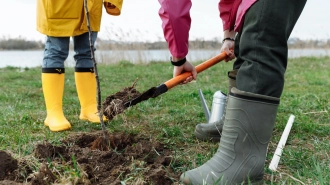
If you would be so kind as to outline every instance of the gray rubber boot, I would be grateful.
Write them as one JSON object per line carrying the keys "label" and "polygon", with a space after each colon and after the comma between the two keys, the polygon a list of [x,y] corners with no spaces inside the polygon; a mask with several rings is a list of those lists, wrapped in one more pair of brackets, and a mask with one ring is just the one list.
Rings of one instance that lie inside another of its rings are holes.
{"label": "gray rubber boot", "polygon": [[[219,142],[221,135],[223,124],[224,123],[223,119],[225,115],[225,110],[221,119],[215,122],[206,124],[207,123],[201,123],[197,125],[196,125],[194,133],[197,138],[203,141],[210,141]],[[239,70],[233,70],[228,72],[228,92],[230,92],[230,90],[232,87],[236,87],[236,79],[237,71]]]}
{"label": "gray rubber boot", "polygon": [[270,140],[275,122],[279,102],[279,98],[245,92],[241,91],[236,88],[232,88],[228,98],[228,103],[226,109],[225,121],[221,138],[218,150],[211,159],[201,166],[192,170],[183,173],[180,178],[184,184],[189,184],[198,185],[202,184],[217,185],[249,183],[255,185],[263,183],[264,168],[268,144]]}

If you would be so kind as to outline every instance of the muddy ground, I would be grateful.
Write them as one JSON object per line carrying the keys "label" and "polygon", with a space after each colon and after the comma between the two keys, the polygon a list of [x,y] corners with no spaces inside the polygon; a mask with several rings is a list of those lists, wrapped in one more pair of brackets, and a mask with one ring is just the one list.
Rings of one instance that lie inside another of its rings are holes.
{"label": "muddy ground", "polygon": [[[165,185],[178,184],[178,179],[180,174],[175,173],[171,166],[176,165],[174,161],[172,151],[160,143],[147,137],[135,135],[129,135],[122,133],[109,133],[105,131],[99,131],[94,133],[74,133],[55,145],[45,141],[36,145],[32,154],[20,159],[16,159],[9,153],[5,151],[0,151],[0,185],[9,184],[18,184],[41,185],[55,184],[102,185],[112,185],[133,184],[138,185],[142,184]],[[127,109],[123,103],[141,95],[135,88],[136,81],[131,87],[127,87],[116,93],[107,97],[102,104],[102,109],[105,116],[110,120]]]}
{"label": "muddy ground", "polygon": [[[38,185],[57,184],[106,185],[122,185],[121,181],[127,184],[146,184],[163,185],[178,184],[178,179],[180,174],[176,174],[171,167],[174,163],[172,151],[157,141],[146,139],[142,137],[120,133],[109,134],[110,144],[111,149],[107,150],[94,148],[95,144],[99,137],[103,137],[103,132],[97,132],[93,133],[78,133],[70,135],[67,139],[61,141],[60,145],[55,145],[45,142],[36,145],[33,154],[21,159],[14,159],[11,154],[4,151],[0,151],[0,185],[7,184],[25,184]],[[64,176],[65,172],[65,166],[70,168],[71,177],[76,176],[75,180],[65,180]],[[34,162],[28,160],[32,158]]]}

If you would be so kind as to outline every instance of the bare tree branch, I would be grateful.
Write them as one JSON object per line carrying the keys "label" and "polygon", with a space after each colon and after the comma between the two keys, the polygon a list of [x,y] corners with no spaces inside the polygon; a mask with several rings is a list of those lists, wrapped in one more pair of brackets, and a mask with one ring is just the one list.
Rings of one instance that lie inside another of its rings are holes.
{"label": "bare tree branch", "polygon": [[107,133],[103,119],[103,110],[101,110],[101,94],[100,83],[98,73],[96,59],[95,61],[94,48],[92,38],[92,33],[90,25],[90,18],[88,9],[87,0],[84,0],[84,5],[86,13],[87,25],[89,33],[89,38],[91,54],[91,58],[93,62],[95,75],[97,83],[97,103],[98,103],[97,107],[99,114],[100,121],[102,128],[104,136],[104,138],[108,144],[109,142],[109,141]]}

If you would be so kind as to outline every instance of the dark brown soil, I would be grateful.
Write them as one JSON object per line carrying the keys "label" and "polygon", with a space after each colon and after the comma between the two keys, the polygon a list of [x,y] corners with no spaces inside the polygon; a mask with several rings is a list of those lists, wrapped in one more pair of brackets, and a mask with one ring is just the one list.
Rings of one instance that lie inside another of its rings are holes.
{"label": "dark brown soil", "polygon": [[[7,153],[3,151],[0,151],[0,167],[1,165],[0,172],[0,179],[4,179],[7,176],[11,176],[12,172],[18,168],[18,164],[17,160],[13,159],[10,154]],[[3,165],[3,169],[2,167]]]}
{"label": "dark brown soil", "polygon": [[[22,184],[37,185],[60,184],[99,185],[112,185],[131,184],[138,185],[142,184],[165,185],[177,184],[179,175],[174,172],[171,166],[175,164],[172,151],[160,143],[147,137],[121,133],[107,133],[100,131],[92,133],[75,133],[55,145],[45,141],[36,145],[32,154],[20,159],[16,159],[6,151],[0,151],[0,185],[5,184]],[[108,96],[103,103],[103,108],[104,114],[110,121],[117,115],[121,113],[127,108],[123,104],[141,94],[135,89],[135,81],[132,86],[125,88],[113,95]]]}
{"label": "dark brown soil", "polygon": [[[0,151],[0,185],[5,184],[20,184],[43,185],[63,182],[65,172],[65,168],[76,169],[75,173],[77,177],[72,183],[74,184],[103,185],[107,184],[116,185],[120,185],[122,181],[128,184],[149,184],[166,185],[177,184],[179,175],[174,172],[171,167],[174,160],[172,151],[159,142],[135,135],[119,133],[109,134],[110,143],[109,150],[93,148],[98,139],[103,136],[103,131],[92,133],[78,133],[70,135],[67,139],[63,140],[57,146],[47,142],[36,144],[33,154],[23,159],[15,159],[8,153],[4,151]],[[33,159],[38,162],[33,162],[28,159]]]}
{"label": "dark brown soil", "polygon": [[124,106],[125,103],[141,95],[141,93],[135,89],[136,80],[131,87],[126,87],[120,91],[112,95],[109,95],[102,104],[103,114],[108,120],[112,120],[116,115],[120,114],[126,110],[128,108]]}

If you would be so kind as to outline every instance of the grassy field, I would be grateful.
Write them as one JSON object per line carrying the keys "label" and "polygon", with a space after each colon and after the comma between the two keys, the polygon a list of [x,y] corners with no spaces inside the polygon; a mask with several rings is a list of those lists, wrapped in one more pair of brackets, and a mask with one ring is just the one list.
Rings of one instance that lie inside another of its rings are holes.
{"label": "grassy field", "polygon": [[[311,57],[293,59],[289,60],[285,86],[278,112],[276,123],[269,149],[265,167],[267,184],[330,184],[330,118],[329,114],[330,108],[330,64],[330,57],[318,58]],[[199,166],[211,158],[218,147],[218,143],[200,142],[194,137],[193,133],[196,123],[206,122],[197,89],[202,89],[206,101],[211,105],[213,93],[218,90],[227,91],[227,71],[231,69],[233,63],[226,63],[222,62],[198,75],[198,80],[187,85],[182,85],[175,87],[166,93],[154,99],[150,99],[130,108],[106,125],[107,129],[111,132],[139,133],[155,138],[175,150],[177,160],[182,162],[172,168],[178,173]],[[102,130],[100,125],[78,120],[80,106],[75,87],[73,68],[67,68],[63,103],[64,113],[73,126],[71,130],[57,133],[51,132],[43,123],[45,116],[45,108],[41,85],[41,68],[23,69],[8,67],[0,69],[0,150],[10,151],[17,158],[23,157],[32,153],[36,143],[42,141],[57,143],[69,134],[75,132],[92,132]],[[131,85],[138,78],[136,89],[141,92],[166,81],[172,77],[172,67],[169,62],[152,62],[148,64],[140,64],[134,65],[125,60],[117,64],[107,65],[98,65],[99,74],[101,82],[102,100],[107,96]],[[268,168],[271,159],[288,119],[291,114],[295,115],[295,120],[279,165],[278,172],[272,173]]]}

